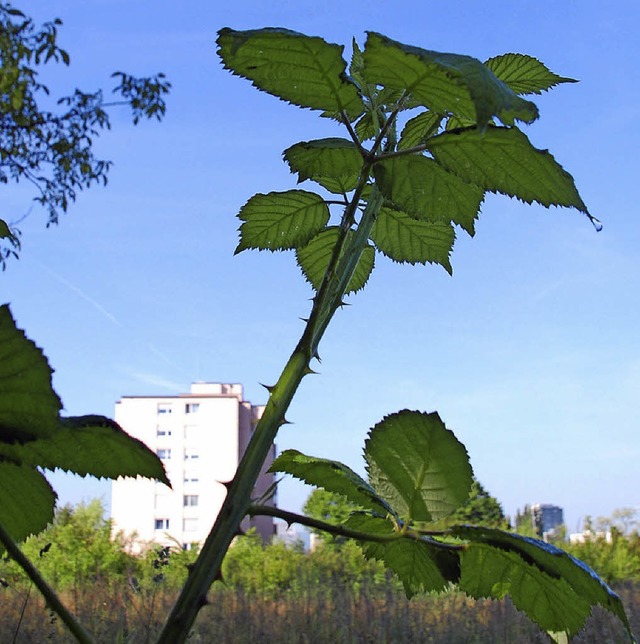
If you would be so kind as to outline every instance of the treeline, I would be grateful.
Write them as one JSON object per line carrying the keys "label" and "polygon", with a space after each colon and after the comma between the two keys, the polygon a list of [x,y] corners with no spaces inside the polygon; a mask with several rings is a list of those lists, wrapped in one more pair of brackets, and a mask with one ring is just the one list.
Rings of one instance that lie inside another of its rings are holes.
{"label": "treeline", "polygon": [[[442,642],[549,641],[507,599],[500,601],[475,601],[456,591],[406,599],[399,582],[378,562],[365,559],[356,543],[325,537],[311,554],[277,541],[265,547],[255,534],[239,538],[228,553],[223,566],[223,582],[216,582],[209,593],[210,604],[198,620],[191,640],[195,642],[302,642],[371,641]],[[44,577],[60,592],[97,641],[149,642],[158,634],[196,552],[150,546],[142,556],[129,555],[125,538],[111,539],[111,525],[99,500],[88,504],[62,508],[57,513],[53,524],[41,534],[28,539],[22,548],[37,563]],[[0,578],[4,620],[0,620],[0,641],[33,641],[71,642],[62,626],[53,619],[42,600],[14,562],[4,559],[0,565]],[[639,554],[640,538],[634,533],[627,537],[618,533],[609,543],[603,538],[568,548],[616,585],[630,614],[633,629],[637,631],[640,614],[640,582]],[[607,613],[597,612],[578,641],[622,641],[621,625]]]}

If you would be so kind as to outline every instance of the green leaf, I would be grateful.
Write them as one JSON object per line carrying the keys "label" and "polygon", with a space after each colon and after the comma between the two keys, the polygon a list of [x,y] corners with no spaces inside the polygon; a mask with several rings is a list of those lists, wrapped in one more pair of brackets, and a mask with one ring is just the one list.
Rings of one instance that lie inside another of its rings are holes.
{"label": "green leaf", "polygon": [[405,125],[402,131],[400,139],[397,146],[398,151],[415,147],[425,142],[427,138],[436,132],[442,120],[442,115],[431,111],[425,111],[409,120]]}
{"label": "green leaf", "polygon": [[4,238],[12,239],[15,237],[14,236],[11,232],[10,228],[4,220],[0,219],[0,239],[6,239]]}
{"label": "green leaf", "polygon": [[356,188],[363,162],[362,157],[357,146],[350,140],[338,138],[329,138],[298,143],[285,150],[284,157],[293,173],[298,173],[298,181],[302,182],[308,179],[315,181],[332,193],[343,194],[351,191]]}
{"label": "green leaf", "polygon": [[451,274],[452,270],[449,258],[455,239],[455,232],[452,225],[447,223],[436,223],[417,220],[409,216],[404,212],[387,207],[383,207],[380,211],[371,232],[371,239],[379,250],[394,261],[412,263],[436,263],[441,265]]}
{"label": "green leaf", "polygon": [[[53,518],[56,495],[44,476],[34,468],[19,465],[7,462],[0,462],[0,522],[13,538],[17,541],[22,541],[30,535],[42,531]],[[0,552],[4,549],[0,545]]]}
{"label": "green leaf", "polygon": [[[406,594],[409,598],[418,593],[443,590],[450,581],[457,581],[459,574],[459,563],[456,553],[438,549],[425,540],[405,539],[398,534],[398,538],[390,541],[380,542],[361,540],[360,544],[366,557],[379,560],[396,573],[403,584]],[[353,513],[345,523],[345,527],[378,536],[390,536],[394,534],[393,524],[388,520],[360,513]]]}
{"label": "green leaf", "polygon": [[407,92],[413,99],[434,112],[445,114],[453,114],[474,120],[482,127],[495,115],[504,123],[510,125],[516,120],[532,123],[538,116],[538,110],[534,104],[521,98],[493,74],[490,69],[474,58],[467,56],[436,52],[405,45],[374,32],[369,32],[364,53],[365,63],[365,75],[369,83]]}
{"label": "green leaf", "polygon": [[346,76],[346,63],[342,57],[344,47],[328,43],[317,37],[311,37],[284,29],[269,28],[239,32],[225,27],[218,32],[218,51],[225,68],[237,75],[248,79],[257,88],[298,106],[325,111],[337,115],[344,111],[351,121],[365,110],[357,88]]}
{"label": "green leaf", "polygon": [[371,430],[365,444],[365,457],[371,485],[403,519],[413,521],[436,521],[453,512],[468,498],[472,482],[472,472],[466,449],[445,426],[438,414],[404,410],[387,416]]}
{"label": "green leaf", "polygon": [[305,245],[327,224],[330,215],[329,210],[323,199],[317,194],[300,190],[292,190],[284,192],[275,192],[254,195],[241,209],[238,216],[244,222],[240,228],[240,241],[235,251],[236,254],[248,248],[274,251],[294,248]]}
{"label": "green leaf", "polygon": [[139,476],[156,479],[171,487],[160,459],[142,442],[128,435],[117,423],[103,416],[89,415],[60,419],[60,427],[51,437],[34,441],[22,446],[13,446],[2,449],[3,453],[22,463],[51,470],[60,469],[83,476],[90,475],[100,478],[109,478],[113,479],[123,476],[135,477]]}
{"label": "green leaf", "polygon": [[534,148],[525,134],[514,128],[490,127],[483,133],[478,132],[475,128],[456,132],[447,132],[430,139],[427,144],[430,151],[440,165],[463,180],[489,191],[506,194],[528,203],[535,201],[545,206],[555,205],[573,207],[589,216],[588,211],[575,186],[572,176],[559,165],[548,151]]}
{"label": "green leaf", "polygon": [[372,112],[366,112],[356,123],[354,129],[360,141],[363,142],[375,138],[379,130],[374,121],[373,114]]}
{"label": "green leaf", "polygon": [[293,449],[288,449],[278,456],[270,467],[268,472],[280,472],[292,475],[309,485],[320,487],[330,492],[342,495],[352,502],[364,508],[383,515],[394,513],[386,502],[378,496],[371,486],[356,473],[345,465],[339,462],[305,455]]}
{"label": "green leaf", "polygon": [[[517,606],[526,612],[546,630],[575,632],[580,628],[592,605],[598,604],[618,617],[630,633],[630,626],[620,599],[588,566],[555,546],[527,537],[494,529],[470,526],[457,526],[450,531],[453,536],[472,542],[463,557],[461,588],[470,593],[490,590],[490,584],[501,580],[512,583],[508,591]],[[552,598],[553,606],[545,607],[543,599],[538,597],[536,593],[546,594]],[[580,620],[578,613],[571,615],[572,605],[584,614]],[[551,583],[557,584],[554,590],[547,590]],[[501,553],[510,553],[510,558],[501,557]],[[567,621],[562,623],[562,616],[566,611]]]}
{"label": "green leaf", "polygon": [[396,157],[378,162],[374,166],[374,176],[382,195],[398,209],[417,219],[439,223],[448,223],[452,221],[460,226],[472,236],[474,232],[474,224],[484,196],[484,190],[476,185],[470,184],[444,169],[431,159],[418,155]]}
{"label": "green leaf", "polygon": [[576,83],[575,79],[560,76],[552,72],[541,62],[532,56],[513,53],[509,53],[491,58],[484,63],[495,75],[515,92],[520,95],[535,94],[540,94],[562,83]]}
{"label": "green leaf", "polygon": [[[296,250],[297,261],[305,277],[314,289],[318,290],[329,264],[335,246],[339,237],[339,227],[329,227],[314,237],[309,244]],[[363,289],[374,267],[375,252],[373,247],[368,244],[364,249],[359,259],[354,273],[346,290],[346,294]],[[355,234],[350,230],[349,235]]]}
{"label": "green leaf", "polygon": [[51,379],[52,371],[41,350],[17,327],[7,304],[0,306],[0,442],[5,443],[24,442],[51,435],[58,426],[58,416],[62,403],[52,387]]}

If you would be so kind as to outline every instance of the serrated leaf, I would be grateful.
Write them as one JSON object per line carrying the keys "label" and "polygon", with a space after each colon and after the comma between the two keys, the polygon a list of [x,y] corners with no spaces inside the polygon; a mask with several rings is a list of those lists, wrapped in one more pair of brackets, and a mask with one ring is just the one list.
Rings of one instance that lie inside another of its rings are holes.
{"label": "serrated leaf", "polygon": [[366,141],[375,138],[378,132],[378,129],[374,120],[372,112],[366,112],[356,123],[354,129],[360,141]]}
{"label": "serrated leaf", "polygon": [[52,387],[51,379],[52,371],[41,350],[17,327],[7,304],[0,306],[0,441],[5,443],[24,442],[51,435],[56,429],[58,422],[58,416],[62,403]]}
{"label": "serrated leaf", "polygon": [[416,411],[404,410],[387,416],[371,430],[365,444],[365,458],[371,485],[403,519],[413,521],[436,521],[453,512],[468,498],[472,482],[472,472],[466,450],[451,431],[447,429],[437,413],[425,413]]}
{"label": "serrated leaf", "polygon": [[[13,538],[17,541],[22,541],[30,535],[42,531],[53,518],[56,495],[44,476],[34,468],[19,465],[7,462],[0,462],[0,522]],[[0,552],[4,549],[0,545]]]}
{"label": "serrated leaf", "polygon": [[402,44],[375,32],[369,32],[364,52],[365,64],[365,75],[369,83],[405,91],[415,100],[434,112],[457,115],[475,120],[482,128],[494,115],[504,123],[510,125],[516,120],[532,123],[538,116],[538,110],[534,104],[521,98],[493,74],[490,69],[474,58],[461,55],[435,52]]}
{"label": "serrated leaf", "polygon": [[357,146],[350,140],[338,138],[329,138],[298,143],[285,150],[284,157],[290,168],[292,173],[298,173],[298,181],[302,182],[308,179],[315,181],[332,193],[343,194],[354,190],[357,185],[363,163],[362,157]]}
{"label": "serrated leaf", "polygon": [[346,64],[342,56],[344,47],[328,43],[319,37],[310,37],[290,30],[274,28],[240,31],[224,28],[219,31],[217,40],[218,52],[226,69],[251,81],[254,86],[281,99],[302,107],[326,111],[337,115],[344,111],[352,121],[365,110],[357,88],[348,78],[345,72]]}
{"label": "serrated leaf", "polygon": [[457,132],[447,132],[430,139],[427,144],[430,151],[440,165],[463,180],[476,185],[487,191],[505,194],[529,203],[534,201],[546,206],[555,205],[575,208],[588,215],[588,211],[575,186],[572,176],[561,167],[547,150],[536,149],[522,132],[513,128],[490,127],[482,134],[474,128]]}
{"label": "serrated leaf", "polygon": [[[598,604],[618,617],[630,633],[629,622],[619,597],[584,563],[551,544],[527,537],[490,528],[470,526],[457,526],[451,530],[452,536],[470,541],[477,546],[481,544],[499,551],[507,551],[515,554],[522,560],[553,581],[561,581],[569,587],[570,591],[569,595],[575,595],[587,603],[586,616],[589,612],[590,605]],[[472,560],[467,574],[470,581],[477,584],[490,582],[476,580],[475,575],[480,576],[482,571],[474,570],[474,565]],[[547,631],[563,630],[576,631],[562,625],[556,629],[553,625],[541,624]],[[575,601],[571,596],[562,596],[557,600],[567,604]],[[463,578],[465,578],[465,561],[463,557]],[[529,613],[527,606],[521,606],[522,610]],[[528,576],[534,575],[532,571],[525,571]],[[481,555],[486,558],[494,555],[490,554]],[[581,621],[575,630],[580,629]],[[526,597],[521,600],[526,604]],[[538,583],[548,583],[544,580]]]}
{"label": "serrated leaf", "polygon": [[576,83],[575,79],[560,76],[550,71],[543,63],[532,56],[514,53],[508,53],[490,58],[484,63],[495,75],[515,92],[520,95],[539,94],[552,88],[560,83]]}
{"label": "serrated leaf", "polygon": [[371,239],[379,250],[394,261],[412,263],[436,263],[442,265],[450,275],[452,270],[449,258],[455,239],[455,232],[453,226],[447,223],[436,223],[417,220],[398,210],[382,207],[378,215],[371,232]]}
{"label": "serrated leaf", "polygon": [[380,193],[398,209],[417,219],[439,223],[448,223],[452,221],[460,226],[472,236],[474,232],[474,224],[484,196],[484,189],[464,181],[454,174],[439,166],[434,160],[418,155],[396,157],[378,162],[374,166],[373,171]]}
{"label": "serrated leaf", "polygon": [[[418,593],[442,590],[446,587],[449,581],[457,581],[459,574],[459,564],[456,553],[437,549],[426,541],[403,538],[399,538],[389,541],[381,542],[361,540],[360,544],[366,557],[382,561],[387,567],[398,575],[409,598]],[[378,536],[390,536],[394,534],[393,524],[388,520],[356,512],[349,517],[344,525],[350,529]]]}
{"label": "serrated leaf", "polygon": [[474,598],[488,597],[500,599],[508,594],[516,608],[523,611],[544,630],[553,632],[566,631],[570,634],[575,634],[582,626],[590,611],[589,602],[575,593],[564,579],[551,577],[525,561],[515,553],[490,547],[483,544],[471,544],[461,555],[462,572],[459,587]]}
{"label": "serrated leaf", "polygon": [[[331,258],[334,249],[339,237],[339,227],[329,227],[314,237],[309,244],[296,250],[297,261],[306,279],[316,290],[319,288]],[[359,259],[354,273],[346,290],[346,294],[357,291],[364,287],[374,267],[375,253],[373,246],[367,245],[364,249]],[[349,231],[350,235],[355,233]]]}
{"label": "serrated leaf", "polygon": [[250,248],[275,251],[294,248],[307,244],[328,222],[330,215],[329,210],[322,197],[314,193],[300,190],[292,190],[284,192],[275,192],[254,195],[241,209],[238,216],[244,222],[240,228],[240,241],[235,251],[236,254]]}
{"label": "serrated leaf", "polygon": [[290,449],[280,454],[273,462],[268,471],[287,473],[306,483],[343,496],[353,503],[377,513],[384,515],[393,512],[386,502],[378,496],[371,486],[355,472],[345,465],[339,462],[305,455],[296,450]]}
{"label": "serrated leaf", "polygon": [[397,149],[402,150],[415,147],[425,142],[427,138],[436,132],[442,120],[442,115],[429,111],[419,114],[408,121],[403,128]]}
{"label": "serrated leaf", "polygon": [[37,440],[21,446],[0,447],[3,454],[24,464],[41,467],[50,470],[59,469],[83,476],[90,475],[100,478],[109,478],[113,479],[123,476],[135,477],[140,476],[158,480],[171,487],[160,459],[143,442],[128,435],[117,423],[103,416],[89,415],[60,419],[59,429],[49,438]]}

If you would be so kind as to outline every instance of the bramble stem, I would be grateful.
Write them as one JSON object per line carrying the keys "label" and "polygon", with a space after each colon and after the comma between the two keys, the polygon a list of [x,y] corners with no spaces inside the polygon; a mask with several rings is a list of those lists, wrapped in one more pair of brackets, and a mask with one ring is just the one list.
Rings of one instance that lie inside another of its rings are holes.
{"label": "bramble stem", "polygon": [[343,215],[340,234],[321,285],[315,297],[311,313],[302,335],[276,384],[271,388],[268,403],[230,484],[217,520],[208,536],[159,638],[159,644],[178,644],[185,641],[200,608],[207,603],[206,595],[210,586],[219,575],[221,564],[228,548],[250,506],[252,491],[280,427],[285,422],[285,414],[304,376],[311,372],[310,363],[317,353],[319,343],[336,310],[343,304],[342,299],[356,268],[383,200],[377,188],[373,187],[366,207],[355,232],[351,228],[362,192],[369,178],[372,162],[365,162],[357,189]]}
{"label": "bramble stem", "polygon": [[46,600],[48,607],[58,615],[78,642],[85,644],[92,644],[93,640],[86,630],[80,625],[76,619],[60,600],[55,592],[46,582],[37,569],[23,553],[11,535],[7,532],[2,524],[0,524],[0,541],[5,548],[10,557],[15,560],[24,571]]}

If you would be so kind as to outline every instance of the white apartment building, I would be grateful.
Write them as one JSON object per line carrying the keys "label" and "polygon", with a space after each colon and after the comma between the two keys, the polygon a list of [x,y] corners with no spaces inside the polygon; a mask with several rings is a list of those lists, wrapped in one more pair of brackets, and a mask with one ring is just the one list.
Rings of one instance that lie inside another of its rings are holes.
{"label": "white apartment building", "polygon": [[[157,481],[141,478],[120,478],[112,482],[112,515],[114,533],[121,531],[134,539],[134,548],[138,550],[148,543],[189,548],[204,541],[222,505],[226,492],[224,484],[233,478],[240,458],[263,411],[264,406],[255,406],[243,399],[243,385],[199,382],[191,385],[190,393],[171,396],[124,396],[116,403],[115,420],[127,433],[143,442],[159,456],[165,467],[173,489]],[[242,529],[255,527],[266,542],[274,536],[274,522],[269,516],[243,520]],[[275,475],[263,472],[256,485],[254,497],[259,498],[275,483]],[[265,469],[275,457],[274,445]],[[275,495],[270,502],[275,503]]]}

